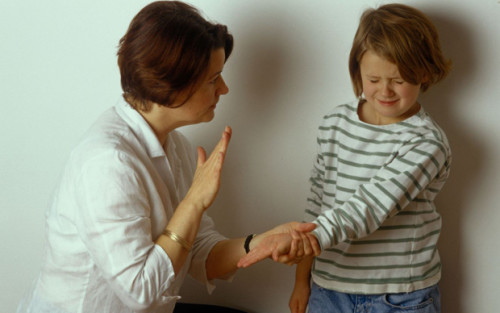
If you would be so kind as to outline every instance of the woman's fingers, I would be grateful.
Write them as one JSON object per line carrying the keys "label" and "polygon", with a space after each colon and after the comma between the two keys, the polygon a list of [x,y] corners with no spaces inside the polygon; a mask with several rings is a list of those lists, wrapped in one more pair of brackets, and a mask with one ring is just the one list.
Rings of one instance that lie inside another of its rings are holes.
{"label": "woman's fingers", "polygon": [[304,255],[310,255],[312,250],[310,246],[309,240],[305,234],[300,232],[301,233],[298,233],[300,237],[299,246],[299,248],[296,255],[298,259],[304,257]]}
{"label": "woman's fingers", "polygon": [[213,153],[217,154],[221,153],[225,154],[227,150],[229,144],[230,138],[231,140],[232,131],[231,127],[227,126],[226,126],[221,138],[215,148],[214,147]]}
{"label": "woman's fingers", "polygon": [[312,250],[312,255],[317,256],[321,254],[321,248],[318,241],[317,237],[313,234],[311,233],[307,233],[306,236],[308,237]]}
{"label": "woman's fingers", "polygon": [[[207,160],[205,151],[202,147],[198,147],[198,165],[202,167],[205,163],[210,161],[218,163],[220,159],[221,153],[224,158],[231,138],[232,131],[231,127],[227,126],[222,134],[221,138],[217,144],[212,151],[210,155]],[[221,161],[223,162],[223,158]]]}
{"label": "woman's fingers", "polygon": [[224,131],[220,140],[208,158],[205,150],[201,147],[197,148],[198,155],[197,166],[191,187],[186,196],[192,203],[204,210],[208,208],[214,201],[219,189],[220,184],[221,172],[232,131],[228,125]]}
{"label": "woman's fingers", "polygon": [[198,156],[198,160],[197,165],[199,167],[205,163],[206,159],[206,154],[205,150],[201,147],[197,147]]}
{"label": "woman's fingers", "polygon": [[[213,150],[207,160],[206,156],[202,161],[203,161],[200,165],[204,167],[209,171],[216,171],[218,175],[222,168],[229,143],[231,136],[232,131],[230,127],[226,126],[221,138]],[[200,152],[197,153],[200,155]]]}

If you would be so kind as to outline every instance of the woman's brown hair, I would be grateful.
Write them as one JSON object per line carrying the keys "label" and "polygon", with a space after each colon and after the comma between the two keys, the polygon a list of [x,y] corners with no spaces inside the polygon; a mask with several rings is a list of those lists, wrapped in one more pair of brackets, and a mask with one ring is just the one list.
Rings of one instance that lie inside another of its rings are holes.
{"label": "woman's brown hair", "polygon": [[451,67],[451,62],[444,58],[441,50],[438,33],[432,22],[420,11],[412,7],[401,4],[388,4],[375,9],[367,9],[361,17],[359,26],[354,38],[349,58],[349,68],[351,79],[356,96],[360,98],[363,91],[360,70],[360,63],[364,53],[368,50],[372,51],[381,57],[395,64],[404,80],[415,85],[421,84],[421,90],[426,91],[429,87],[445,78]]}
{"label": "woman's brown hair", "polygon": [[221,48],[225,50],[226,61],[232,51],[233,45],[233,36],[229,34],[226,26],[209,22],[203,18],[195,8],[187,4],[177,1],[157,1],[146,6],[134,17],[125,35],[121,38],[117,55],[121,76],[121,83],[125,100],[139,110],[148,111],[152,103],[172,107],[180,93],[187,92],[188,96],[182,100],[181,105],[195,92],[197,85],[207,70],[212,51]]}

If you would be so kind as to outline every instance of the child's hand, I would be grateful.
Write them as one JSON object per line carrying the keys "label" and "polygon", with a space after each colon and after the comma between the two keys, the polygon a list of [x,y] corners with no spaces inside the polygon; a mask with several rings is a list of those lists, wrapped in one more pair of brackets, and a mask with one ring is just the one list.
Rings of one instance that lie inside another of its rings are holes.
{"label": "child's hand", "polygon": [[290,313],[305,313],[307,307],[310,294],[310,287],[308,283],[296,283],[289,302]]}

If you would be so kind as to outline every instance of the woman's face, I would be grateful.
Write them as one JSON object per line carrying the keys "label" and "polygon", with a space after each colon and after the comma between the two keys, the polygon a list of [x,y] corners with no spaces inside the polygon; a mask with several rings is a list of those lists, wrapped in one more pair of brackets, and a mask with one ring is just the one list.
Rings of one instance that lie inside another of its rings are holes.
{"label": "woman's face", "polygon": [[[207,73],[201,82],[198,88],[192,96],[182,105],[174,110],[175,114],[181,123],[185,125],[211,121],[215,115],[214,111],[221,95],[227,94],[229,90],[222,77],[222,72],[225,62],[225,52],[223,48],[214,50],[211,55]],[[180,99],[184,99],[181,93]],[[175,107],[176,103],[172,106]]]}

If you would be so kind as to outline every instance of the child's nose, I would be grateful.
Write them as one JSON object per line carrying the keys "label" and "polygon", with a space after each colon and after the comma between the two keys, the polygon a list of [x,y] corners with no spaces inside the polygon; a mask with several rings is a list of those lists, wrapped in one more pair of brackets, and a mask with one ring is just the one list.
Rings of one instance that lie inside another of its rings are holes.
{"label": "child's nose", "polygon": [[383,95],[387,95],[389,96],[393,94],[393,91],[391,85],[387,83],[385,83],[384,85],[383,83],[382,89],[382,93]]}

